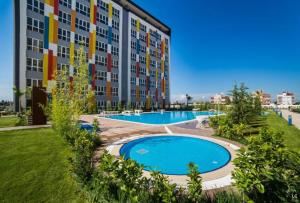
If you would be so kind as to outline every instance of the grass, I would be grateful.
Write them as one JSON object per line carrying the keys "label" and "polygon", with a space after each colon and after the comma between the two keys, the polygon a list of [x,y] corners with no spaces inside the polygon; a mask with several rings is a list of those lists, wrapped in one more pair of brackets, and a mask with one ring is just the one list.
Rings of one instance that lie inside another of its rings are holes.
{"label": "grass", "polygon": [[270,129],[274,131],[275,132],[280,132],[284,133],[282,134],[285,144],[291,149],[300,152],[300,130],[294,126],[289,126],[287,122],[284,118],[279,117],[279,116],[272,112],[271,114],[267,116],[267,120],[266,121]]}
{"label": "grass", "polygon": [[60,137],[56,135],[52,129],[35,129],[33,130],[27,130],[0,132],[0,202],[84,202],[84,197],[79,191],[79,187],[74,180],[69,174],[68,167],[69,167],[67,159],[72,154],[68,146]]}
{"label": "grass", "polygon": [[11,116],[13,117],[0,117],[0,128],[8,127],[12,127],[17,125],[16,124],[18,120],[19,119],[15,116]]}

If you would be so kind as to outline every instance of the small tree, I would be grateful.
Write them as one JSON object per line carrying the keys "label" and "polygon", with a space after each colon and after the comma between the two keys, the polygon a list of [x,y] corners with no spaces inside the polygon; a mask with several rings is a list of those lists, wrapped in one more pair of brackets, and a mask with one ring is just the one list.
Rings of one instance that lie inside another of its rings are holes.
{"label": "small tree", "polygon": [[262,107],[260,97],[256,96],[254,99],[254,111],[255,115],[261,115],[262,109]]}
{"label": "small tree", "polygon": [[75,68],[76,72],[73,76],[73,82],[70,82],[70,77],[68,72],[62,70],[55,73],[55,78],[56,82],[54,86],[51,90],[52,92],[52,98],[50,103],[51,115],[52,120],[54,129],[58,132],[58,134],[65,138],[72,144],[74,144],[74,133],[76,125],[80,115],[87,109],[88,93],[88,66],[86,62],[86,56],[82,45],[79,50],[79,55]]}

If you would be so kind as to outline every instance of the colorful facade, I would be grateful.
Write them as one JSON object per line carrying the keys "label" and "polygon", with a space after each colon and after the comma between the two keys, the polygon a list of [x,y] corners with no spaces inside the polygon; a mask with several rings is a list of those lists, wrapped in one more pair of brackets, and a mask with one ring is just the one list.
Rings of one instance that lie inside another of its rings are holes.
{"label": "colorful facade", "polygon": [[[14,82],[17,88],[24,89],[30,86],[44,86],[50,93],[55,81],[55,74],[57,70],[67,70],[72,85],[76,68],[76,58],[79,47],[83,46],[87,56],[89,83],[89,87],[95,91],[98,109],[113,108],[117,107],[119,103],[129,106],[148,109],[157,108],[165,108],[169,103],[169,73],[169,60],[169,43],[166,47],[163,40],[170,40],[170,28],[132,2],[123,0],[118,1],[108,0],[14,0],[15,28],[15,69]],[[22,98],[22,106],[29,106],[30,98]],[[132,19],[136,22],[133,27],[131,23]],[[18,109],[17,101],[14,108]]]}

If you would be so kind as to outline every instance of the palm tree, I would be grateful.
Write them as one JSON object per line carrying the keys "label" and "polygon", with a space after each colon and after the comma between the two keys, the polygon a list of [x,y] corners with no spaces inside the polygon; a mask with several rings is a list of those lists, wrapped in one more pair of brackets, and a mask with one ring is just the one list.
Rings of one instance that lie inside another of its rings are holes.
{"label": "palm tree", "polygon": [[21,89],[16,88],[16,86],[14,86],[13,89],[13,91],[17,99],[18,99],[19,107],[18,111],[21,112],[21,108],[22,110],[21,105],[21,98],[25,93],[26,92],[19,90]]}
{"label": "palm tree", "polygon": [[187,105],[187,107],[189,103],[192,99],[192,97],[190,95],[186,94]]}

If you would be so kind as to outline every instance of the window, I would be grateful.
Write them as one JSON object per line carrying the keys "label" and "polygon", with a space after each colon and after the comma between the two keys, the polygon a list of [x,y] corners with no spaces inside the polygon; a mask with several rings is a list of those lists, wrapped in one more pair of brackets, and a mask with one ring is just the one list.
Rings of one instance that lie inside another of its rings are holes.
{"label": "window", "polygon": [[99,96],[101,95],[105,95],[106,89],[106,87],[104,86],[96,86],[95,90],[95,94]]}
{"label": "window", "polygon": [[58,31],[58,38],[62,40],[64,40],[70,42],[70,31],[63,29],[59,28]]}
{"label": "window", "polygon": [[141,78],[140,77],[140,82],[139,82],[141,86],[145,86],[146,82],[146,80]]}
{"label": "window", "polygon": [[37,39],[31,38],[27,38],[27,50],[31,50],[31,51],[43,53],[43,41]]}
{"label": "window", "polygon": [[131,47],[132,49],[136,49],[136,42],[135,41],[131,41]]}
{"label": "window", "polygon": [[112,33],[112,41],[117,42],[118,44],[119,40],[119,35],[114,33]]}
{"label": "window", "polygon": [[62,64],[58,63],[57,66],[57,70],[60,71],[67,73],[69,73],[69,64]]}
{"label": "window", "polygon": [[135,85],[136,83],[136,78],[135,77],[131,77],[131,81],[130,79],[132,85]]}
{"label": "window", "polygon": [[107,58],[103,56],[95,55],[95,62],[97,65],[101,65],[106,67],[107,65]]}
{"label": "window", "polygon": [[142,24],[140,24],[140,29],[145,32],[146,32],[146,26]]}
{"label": "window", "polygon": [[61,11],[59,11],[59,13],[58,20],[63,23],[70,25],[71,23],[71,15],[63,12]]}
{"label": "window", "polygon": [[118,96],[118,87],[113,87],[112,90],[112,96]]}
{"label": "window", "polygon": [[113,68],[118,68],[118,63],[119,65],[118,60],[114,60],[112,61],[113,63],[112,64]]}
{"label": "window", "polygon": [[136,19],[135,21],[132,17],[131,21],[131,25],[135,27],[136,25]]}
{"label": "window", "polygon": [[31,58],[27,58],[27,60],[26,67],[28,71],[34,71],[43,72],[43,60],[39,59]]}
{"label": "window", "polygon": [[60,4],[65,6],[69,8],[71,8],[72,0],[59,0],[59,2]]}
{"label": "window", "polygon": [[104,109],[104,108],[106,104],[106,102],[104,101],[97,101],[97,108],[100,109],[98,108],[103,109]]}
{"label": "window", "polygon": [[76,27],[88,32],[89,32],[89,22],[76,18],[76,24],[75,22]]}
{"label": "window", "polygon": [[96,49],[99,51],[107,52],[107,44],[103,42],[97,41],[96,42]]}
{"label": "window", "polygon": [[140,69],[140,74],[145,75],[146,75],[146,68],[142,67]]}
{"label": "window", "polygon": [[36,0],[27,0],[27,9],[34,11],[34,12],[39,13],[43,15],[44,15],[44,3],[40,1]]}
{"label": "window", "polygon": [[33,31],[41,33],[43,33],[44,29],[44,24],[43,22],[33,18],[29,17],[27,17],[27,29]]}
{"label": "window", "polygon": [[58,46],[58,56],[61,57],[65,58],[69,58],[70,50],[68,47],[60,46]]}
{"label": "window", "polygon": [[140,40],[144,42],[146,42],[146,36],[141,34],[140,33],[139,38]]}
{"label": "window", "polygon": [[116,73],[112,73],[112,82],[118,82],[118,74]]}
{"label": "window", "polygon": [[136,66],[133,64],[131,64],[131,71],[132,73],[136,73]]}
{"label": "window", "polygon": [[29,87],[38,87],[36,86],[41,87],[42,87],[42,80],[38,79],[26,79],[26,86]]}
{"label": "window", "polygon": [[110,47],[113,49],[111,50],[113,55],[118,56],[119,54],[119,48],[114,46]]}
{"label": "window", "polygon": [[99,21],[104,24],[107,25],[108,25],[108,17],[99,13],[97,13],[97,21]]}
{"label": "window", "polygon": [[107,72],[103,71],[96,71],[96,80],[100,80],[105,81],[107,80]]}
{"label": "window", "polygon": [[135,30],[131,30],[131,37],[137,38],[136,37],[136,31]]}
{"label": "window", "polygon": [[145,64],[146,62],[146,58],[142,56],[141,57],[140,55],[139,60],[142,64]]}
{"label": "window", "polygon": [[89,7],[86,6],[77,2],[76,3],[76,11],[88,17],[90,17],[90,11]]}
{"label": "window", "polygon": [[78,34],[75,34],[75,43],[77,44],[81,44],[81,42],[84,46],[88,47],[89,45],[89,38]]}
{"label": "window", "polygon": [[102,37],[106,39],[107,39],[108,35],[108,30],[102,28],[98,26],[96,28],[96,33],[97,35]]}
{"label": "window", "polygon": [[[108,11],[108,4],[103,1],[98,0],[98,5],[102,11],[103,10],[103,11]],[[99,2],[101,2],[99,3]],[[100,5],[99,5],[100,4]]]}
{"label": "window", "polygon": [[[136,90],[135,89],[131,89],[131,96],[135,97],[134,96],[136,95]],[[133,106],[134,105],[132,101],[131,105]]]}
{"label": "window", "polygon": [[145,53],[146,51],[146,47],[144,46],[140,46],[140,52],[141,52]]}
{"label": "window", "polygon": [[131,54],[131,60],[134,60],[135,62],[136,58],[136,54],[132,53]]}
{"label": "window", "polygon": [[119,22],[118,22],[114,20],[112,20],[112,27],[118,30],[119,30]]}
{"label": "window", "polygon": [[120,11],[118,9],[114,8],[112,10],[113,15],[118,18],[119,18],[119,15]]}

